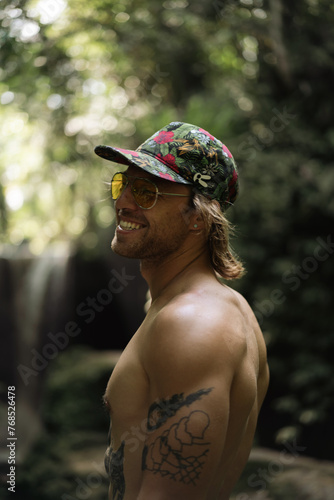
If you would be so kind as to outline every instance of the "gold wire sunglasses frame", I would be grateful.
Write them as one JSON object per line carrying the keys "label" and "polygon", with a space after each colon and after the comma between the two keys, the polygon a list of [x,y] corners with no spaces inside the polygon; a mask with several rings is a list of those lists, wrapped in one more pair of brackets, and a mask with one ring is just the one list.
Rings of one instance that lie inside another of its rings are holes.
{"label": "gold wire sunglasses frame", "polygon": [[122,172],[116,172],[111,181],[111,195],[113,200],[117,200],[121,195],[129,184],[131,178],[131,192],[136,203],[141,209],[150,209],[154,207],[157,201],[159,195],[163,195],[185,197],[192,196],[189,194],[167,193],[159,191],[155,183],[149,179],[145,178],[128,176],[128,175]]}

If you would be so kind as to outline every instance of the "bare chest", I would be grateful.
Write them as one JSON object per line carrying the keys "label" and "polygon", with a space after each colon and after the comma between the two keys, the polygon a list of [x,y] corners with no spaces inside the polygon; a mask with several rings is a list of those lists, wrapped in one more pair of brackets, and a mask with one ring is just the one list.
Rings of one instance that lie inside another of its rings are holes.
{"label": "bare chest", "polygon": [[142,364],[140,355],[141,347],[139,340],[139,330],[129,343],[119,359],[112,373],[107,386],[105,396],[110,409],[111,421],[111,440],[116,448],[123,441],[137,440],[138,436],[144,434],[146,427],[147,411],[149,399],[149,386],[148,379]]}

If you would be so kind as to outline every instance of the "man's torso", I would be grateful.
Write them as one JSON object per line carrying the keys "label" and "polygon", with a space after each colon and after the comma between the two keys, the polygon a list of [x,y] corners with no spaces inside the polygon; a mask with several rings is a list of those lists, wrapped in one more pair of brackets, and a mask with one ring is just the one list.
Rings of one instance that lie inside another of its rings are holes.
{"label": "man's torso", "polygon": [[[255,430],[259,408],[262,403],[267,386],[266,352],[261,332],[247,303],[239,294],[217,282],[208,281],[197,294],[197,283],[189,290],[180,290],[178,295],[166,296],[151,307],[144,321],[123,352],[114,370],[108,383],[105,397],[111,413],[110,445],[106,455],[106,466],[110,476],[111,484],[110,498],[121,500],[136,500],[140,488],[143,471],[143,452],[150,432],[147,427],[148,410],[152,404],[150,389],[151,383],[148,366],[148,352],[161,358],[168,356],[168,350],[162,350],[158,332],[153,331],[158,316],[169,307],[176,308],[181,304],[180,310],[188,301],[212,312],[213,315],[231,315],[230,321],[235,324],[235,335],[226,335],[223,328],[219,338],[208,337],[207,343],[225,343],[230,359],[218,359],[218,363],[235,363],[229,398],[230,402],[228,426],[225,440],[208,495],[207,500],[228,500],[231,486],[240,473],[248,457]],[[192,340],[186,350],[196,349],[197,338],[191,338],[191,332],[187,332],[187,337]],[[173,371],[173,359],[167,359],[171,374]],[[184,394],[183,381],[180,380],[179,394]],[[189,354],[185,350],[184,357]]]}

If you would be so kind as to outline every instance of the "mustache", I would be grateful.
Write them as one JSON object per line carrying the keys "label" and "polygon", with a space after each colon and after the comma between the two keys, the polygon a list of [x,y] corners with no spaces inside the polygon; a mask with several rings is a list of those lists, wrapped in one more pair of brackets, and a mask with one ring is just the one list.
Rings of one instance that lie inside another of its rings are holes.
{"label": "mustache", "polygon": [[131,218],[132,223],[133,222],[136,222],[140,224],[147,224],[147,222],[145,218],[137,218],[139,217],[135,215],[135,212],[129,209],[121,209],[117,211],[117,218],[126,217]]}

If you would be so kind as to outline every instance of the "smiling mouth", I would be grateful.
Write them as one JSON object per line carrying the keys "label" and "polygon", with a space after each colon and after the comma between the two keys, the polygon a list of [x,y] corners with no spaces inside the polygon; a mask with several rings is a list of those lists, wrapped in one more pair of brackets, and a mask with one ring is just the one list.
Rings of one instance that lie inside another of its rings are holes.
{"label": "smiling mouth", "polygon": [[119,225],[119,226],[121,229],[129,231],[136,230],[143,228],[144,226],[141,224],[136,223],[122,220],[120,220]]}

